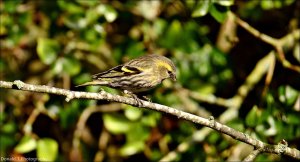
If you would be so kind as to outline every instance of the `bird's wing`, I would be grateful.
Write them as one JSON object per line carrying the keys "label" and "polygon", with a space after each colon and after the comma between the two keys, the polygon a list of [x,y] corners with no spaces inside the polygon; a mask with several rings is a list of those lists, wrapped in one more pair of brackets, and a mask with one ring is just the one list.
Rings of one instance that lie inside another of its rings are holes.
{"label": "bird's wing", "polygon": [[118,66],[117,66],[113,68],[101,73],[95,74],[91,77],[94,79],[107,78],[109,78],[121,77],[135,74],[138,74],[142,72],[141,69],[138,68],[133,66],[127,65],[120,65]]}

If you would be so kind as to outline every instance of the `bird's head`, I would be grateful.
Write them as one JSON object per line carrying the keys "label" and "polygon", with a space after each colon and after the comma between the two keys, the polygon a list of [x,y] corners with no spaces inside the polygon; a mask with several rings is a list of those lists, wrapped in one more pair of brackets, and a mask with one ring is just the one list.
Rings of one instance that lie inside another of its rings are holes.
{"label": "bird's head", "polygon": [[170,78],[174,81],[176,81],[176,68],[172,61],[167,58],[165,58],[163,59],[158,61],[157,63],[160,75],[161,75],[161,79],[163,80],[169,78]]}

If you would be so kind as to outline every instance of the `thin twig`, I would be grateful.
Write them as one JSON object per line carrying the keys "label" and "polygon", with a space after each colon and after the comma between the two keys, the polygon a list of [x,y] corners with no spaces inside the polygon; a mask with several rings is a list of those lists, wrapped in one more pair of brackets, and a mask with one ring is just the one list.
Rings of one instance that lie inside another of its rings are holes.
{"label": "thin twig", "polygon": [[262,33],[253,27],[251,26],[246,22],[241,19],[237,16],[235,16],[235,21],[236,19],[237,24],[243,28],[256,37],[269,44],[273,46],[277,46],[278,42],[279,41],[275,38],[269,36],[263,33]]}
{"label": "thin twig", "polygon": [[264,150],[261,148],[257,149],[256,149],[243,160],[243,162],[247,162],[254,161],[254,159]]}
{"label": "thin twig", "polygon": [[269,86],[272,80],[275,68],[276,60],[276,59],[274,56],[273,59],[270,60],[269,67],[265,80],[265,83],[264,88],[262,92],[262,95],[261,95],[263,98],[266,94]]}
{"label": "thin twig", "polygon": [[298,39],[299,41],[300,33],[300,29],[297,29],[292,32],[286,36],[280,39],[277,39],[269,36],[263,33],[262,33],[253,27],[251,26],[246,22],[241,19],[237,16],[232,13],[230,14],[235,16],[236,23],[251,34],[253,35],[264,42],[269,44],[272,45],[277,53],[279,60],[282,64],[285,67],[292,70],[300,73],[300,66],[294,65],[289,62],[285,57],[284,50],[283,50],[285,45],[286,47],[287,38],[292,36],[294,40],[292,40],[292,43],[290,41],[289,44],[296,44],[295,43]]}

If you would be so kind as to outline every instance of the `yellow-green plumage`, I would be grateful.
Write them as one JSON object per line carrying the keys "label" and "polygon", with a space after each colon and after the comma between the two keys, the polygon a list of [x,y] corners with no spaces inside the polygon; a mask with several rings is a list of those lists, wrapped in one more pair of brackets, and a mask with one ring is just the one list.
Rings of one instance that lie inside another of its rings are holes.
{"label": "yellow-green plumage", "polygon": [[145,55],[132,60],[126,63],[112,68],[104,72],[93,75],[93,81],[85,83],[78,86],[99,85],[106,86],[110,87],[129,91],[135,93],[139,92],[146,91],[153,88],[159,84],[165,79],[170,78],[175,81],[176,79],[176,69],[172,61],[166,57],[154,54],[148,54],[150,55]]}
{"label": "yellow-green plumage", "polygon": [[145,55],[132,60],[122,65],[119,65],[101,73],[93,75],[93,81],[85,83],[78,86],[99,85],[106,86],[110,87],[129,91],[135,93],[139,92],[146,91],[153,88],[159,84],[165,79],[170,78],[176,81],[176,69],[172,61],[166,57],[154,54],[148,54],[150,55]]}

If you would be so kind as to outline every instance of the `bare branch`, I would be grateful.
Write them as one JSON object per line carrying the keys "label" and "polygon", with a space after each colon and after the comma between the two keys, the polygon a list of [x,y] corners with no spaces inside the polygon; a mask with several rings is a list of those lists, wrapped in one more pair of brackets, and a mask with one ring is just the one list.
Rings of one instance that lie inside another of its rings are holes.
{"label": "bare branch", "polygon": [[[285,46],[289,46],[290,47],[295,44],[296,41],[300,39],[300,29],[297,29],[291,32],[291,33],[280,39],[277,39],[269,36],[263,33],[262,33],[253,27],[251,26],[246,22],[241,19],[237,16],[235,16],[235,19],[236,23],[251,34],[264,42],[269,44],[272,45],[277,53],[279,60],[282,64],[283,66],[287,68],[295,71],[300,73],[300,66],[294,65],[289,62],[285,57],[284,50],[283,50]],[[235,14],[231,13],[232,14],[234,15]]]}
{"label": "bare branch", "polygon": [[275,38],[269,36],[263,33],[262,33],[253,27],[251,26],[246,22],[241,19],[237,16],[235,16],[235,17],[237,24],[243,28],[256,37],[269,44],[273,46],[276,46],[278,44],[278,40]]}
{"label": "bare branch", "polygon": [[246,162],[254,161],[254,160],[263,150],[264,149],[260,148],[253,151],[253,152],[246,157],[243,161]]}
{"label": "bare branch", "polygon": [[235,139],[243,142],[253,146],[257,148],[269,148],[264,150],[264,152],[271,153],[282,154],[293,157],[293,158],[300,159],[300,151],[296,149],[292,149],[287,147],[283,150],[276,149],[277,144],[275,146],[264,143],[248,135],[238,131],[232,128],[215,121],[213,117],[211,117],[208,119],[204,118],[166,106],[141,100],[139,102],[132,98],[111,94],[104,91],[97,93],[84,92],[74,91],[42,85],[37,85],[27,84],[19,80],[12,82],[0,81],[0,87],[10,89],[16,89],[35,92],[47,93],[66,96],[66,100],[67,102],[73,99],[85,98],[86,99],[105,100],[118,102],[127,104],[138,107],[150,109],[157,111],[163,112],[192,122],[198,124],[208,127],[225,134]]}

